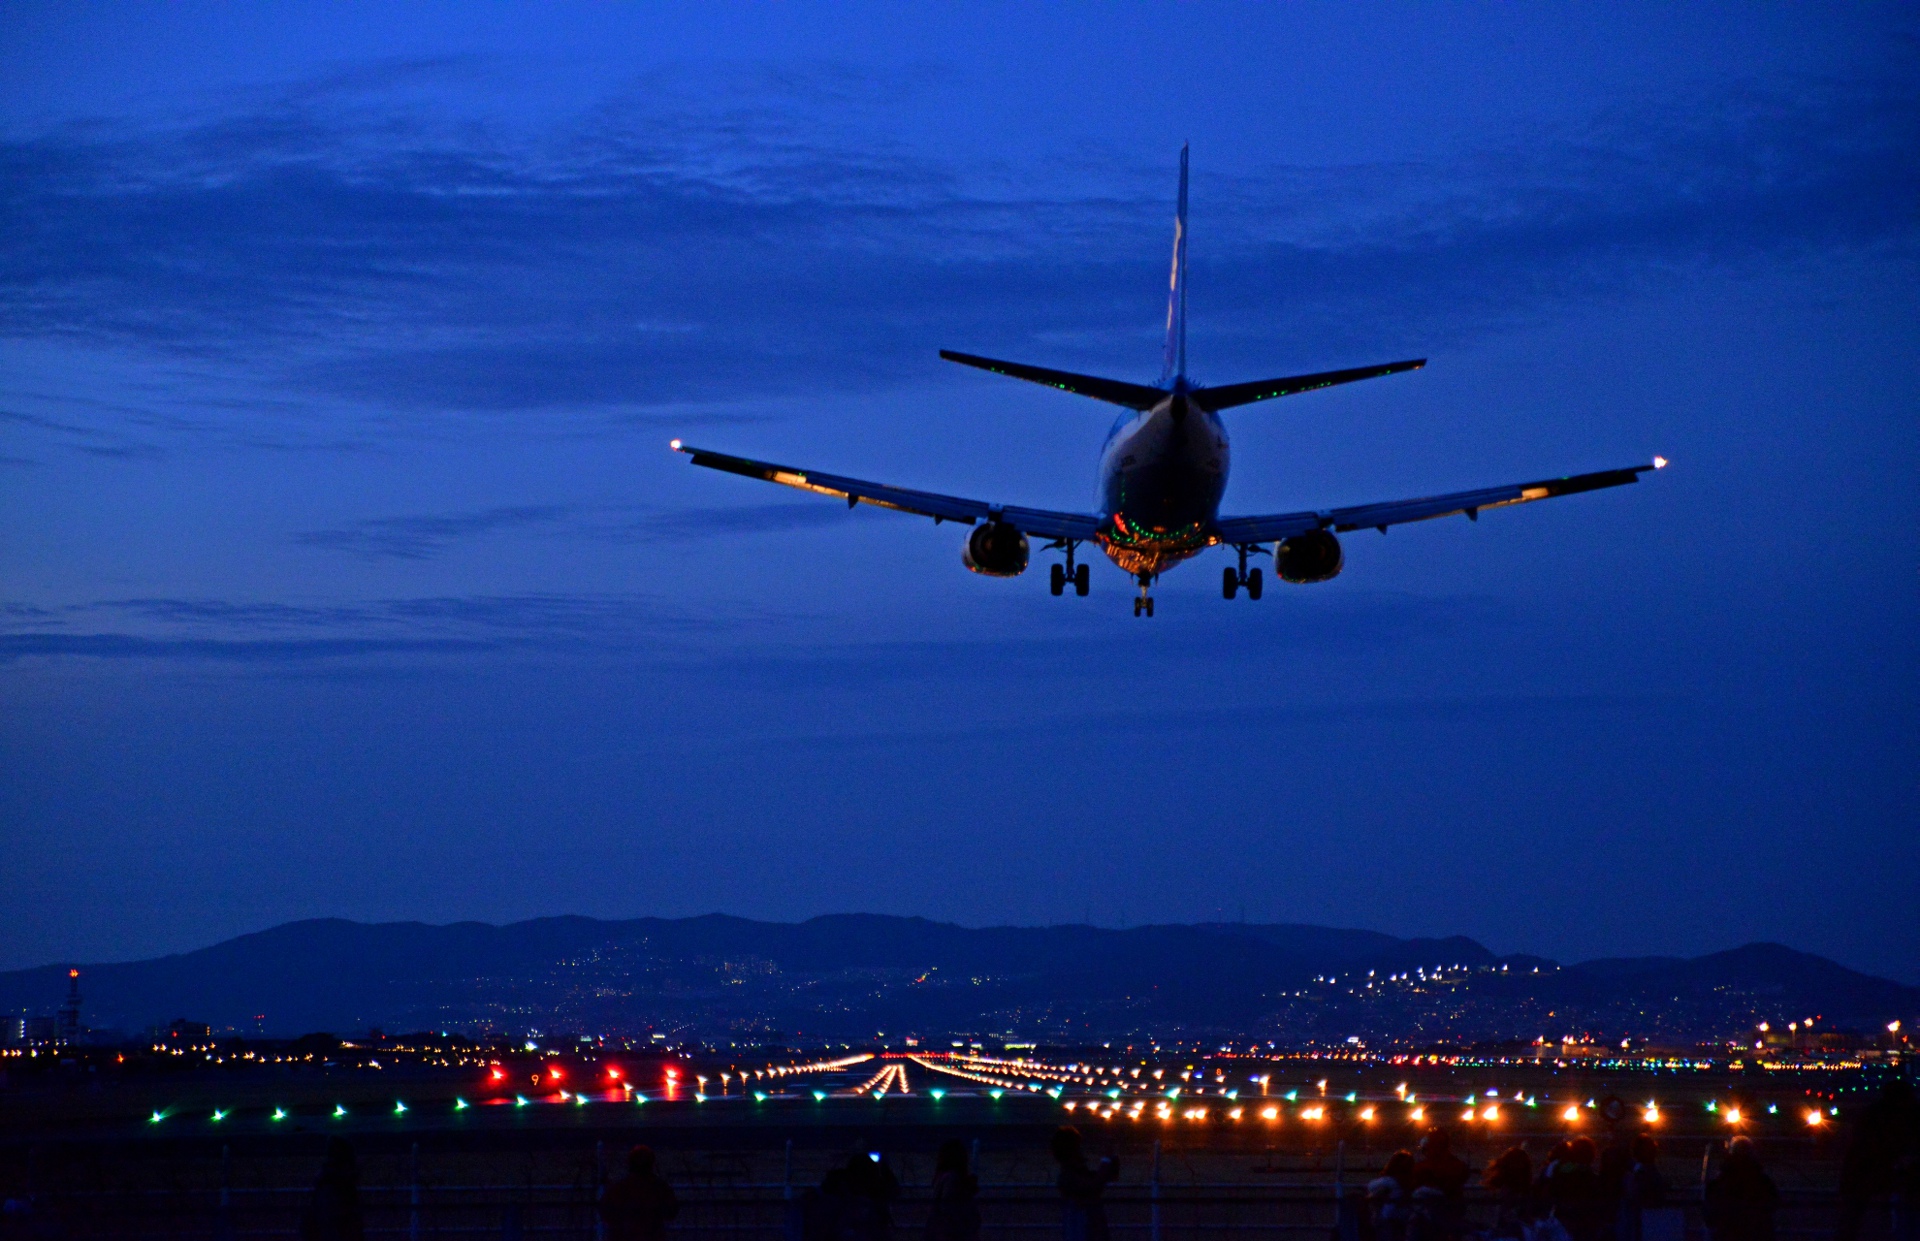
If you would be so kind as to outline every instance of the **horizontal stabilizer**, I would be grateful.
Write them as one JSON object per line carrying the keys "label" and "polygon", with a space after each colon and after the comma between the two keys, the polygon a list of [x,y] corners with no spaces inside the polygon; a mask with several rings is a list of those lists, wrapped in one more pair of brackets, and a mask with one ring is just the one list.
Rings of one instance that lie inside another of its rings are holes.
{"label": "horizontal stabilizer", "polygon": [[1420,369],[1426,364],[1426,358],[1386,364],[1205,388],[1196,391],[1193,398],[1206,409],[1215,411],[1365,379]]}
{"label": "horizontal stabilizer", "polygon": [[993,359],[941,349],[940,356],[944,359],[1138,410],[1150,409],[1168,398],[1169,392],[1160,388]]}

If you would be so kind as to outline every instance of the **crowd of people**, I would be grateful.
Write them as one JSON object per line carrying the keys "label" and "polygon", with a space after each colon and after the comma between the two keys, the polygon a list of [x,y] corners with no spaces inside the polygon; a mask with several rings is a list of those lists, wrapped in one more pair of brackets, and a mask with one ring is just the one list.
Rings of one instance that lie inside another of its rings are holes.
{"label": "crowd of people", "polygon": [[[1493,1206],[1493,1222],[1482,1229],[1469,1227],[1465,1192],[1473,1171],[1452,1149],[1446,1129],[1429,1130],[1415,1151],[1397,1151],[1364,1190],[1366,1212],[1359,1222],[1371,1241],[1460,1241],[1472,1235],[1490,1241],[1683,1241],[1681,1213],[1670,1204],[1670,1187],[1659,1165],[1659,1142],[1649,1133],[1624,1136],[1602,1147],[1591,1137],[1579,1136],[1558,1143],[1538,1165],[1523,1146],[1512,1146],[1488,1163],[1479,1179]],[[1738,1136],[1729,1142],[1718,1169],[1704,1184],[1702,1214],[1711,1241],[1772,1241],[1777,1190],[1761,1165],[1753,1141]]]}

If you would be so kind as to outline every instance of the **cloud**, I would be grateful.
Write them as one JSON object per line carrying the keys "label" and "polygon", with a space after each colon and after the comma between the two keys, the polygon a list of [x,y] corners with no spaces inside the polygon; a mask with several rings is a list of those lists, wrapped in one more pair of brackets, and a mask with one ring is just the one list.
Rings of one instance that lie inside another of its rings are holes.
{"label": "cloud", "polygon": [[[531,139],[449,124],[379,100],[380,73],[288,92],[228,116],[170,127],[74,126],[0,144],[0,175],[16,225],[0,243],[0,310],[14,335],[242,361],[316,399],[397,411],[643,410],[671,403],[740,404],[771,397],[944,381],[932,351],[947,343],[999,348],[1050,340],[1089,361],[1129,352],[1150,330],[1166,229],[1164,191],[1138,192],[1133,168],[1091,169],[1083,192],[1024,192],[806,120],[793,92],[861,89],[856,83],[748,82],[733,96],[671,82]],[[1200,268],[1216,356],[1283,333],[1323,343],[1360,318],[1384,336],[1473,332],[1547,304],[1715,265],[1822,249],[1913,247],[1920,104],[1909,81],[1794,84],[1707,100],[1670,101],[1447,163],[1213,173]],[[399,529],[341,534],[366,555],[403,555],[437,536]]]}
{"label": "cloud", "polygon": [[567,506],[539,505],[498,507],[466,514],[369,519],[344,527],[298,533],[293,540],[300,545],[343,551],[368,558],[425,559],[442,551],[456,541],[490,533],[550,525],[569,514]]}
{"label": "cloud", "polygon": [[677,541],[702,537],[798,529],[828,525],[845,519],[845,510],[829,504],[801,502],[722,508],[650,510],[608,506],[546,505],[496,507],[469,513],[368,519],[340,527],[298,533],[293,540],[303,546],[345,552],[365,558],[419,560],[439,555],[461,542],[499,534],[530,532],[552,537],[616,540],[640,539]]}

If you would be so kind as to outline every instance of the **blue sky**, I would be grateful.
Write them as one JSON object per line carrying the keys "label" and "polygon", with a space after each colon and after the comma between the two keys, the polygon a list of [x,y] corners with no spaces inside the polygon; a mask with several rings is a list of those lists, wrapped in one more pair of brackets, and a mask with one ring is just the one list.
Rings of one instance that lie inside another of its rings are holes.
{"label": "blue sky", "polygon": [[[300,916],[496,920],[550,914],[906,912],[976,923],[1261,918],[1449,934],[1562,957],[1705,951],[1766,937],[1919,982],[1916,616],[1920,27],[1915,6],[1261,7],[261,6],[0,7],[0,905],[12,911],[0,966],[153,955]],[[1233,513],[1385,499],[1670,457],[1674,467],[1634,487],[1350,540],[1338,581],[1225,603],[1211,558],[1169,574],[1151,624],[1132,620],[1124,578],[1102,563],[1087,601],[964,573],[954,530],[689,469],[667,439],[962,495],[1085,509],[1108,407],[940,363],[941,346],[1148,381],[1155,376],[1177,150],[1193,143],[1192,370],[1211,383],[1427,355],[1427,370],[1234,412]]]}

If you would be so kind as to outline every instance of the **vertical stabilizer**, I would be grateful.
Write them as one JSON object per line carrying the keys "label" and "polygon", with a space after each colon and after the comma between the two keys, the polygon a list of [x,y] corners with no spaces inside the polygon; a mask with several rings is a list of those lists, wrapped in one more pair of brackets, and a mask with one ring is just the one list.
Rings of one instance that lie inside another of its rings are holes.
{"label": "vertical stabilizer", "polygon": [[1175,234],[1172,262],[1162,382],[1163,386],[1170,387],[1186,376],[1186,277],[1188,190],[1188,147],[1184,143],[1180,155],[1180,171]]}

